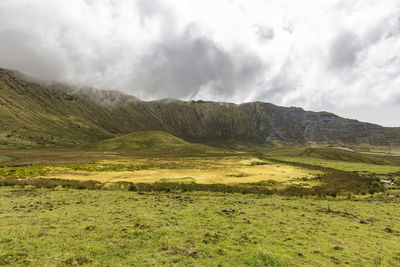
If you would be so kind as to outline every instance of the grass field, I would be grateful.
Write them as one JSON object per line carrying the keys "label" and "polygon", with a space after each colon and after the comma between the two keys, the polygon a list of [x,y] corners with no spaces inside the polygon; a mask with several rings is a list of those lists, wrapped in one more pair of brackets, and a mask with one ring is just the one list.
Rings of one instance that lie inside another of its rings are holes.
{"label": "grass field", "polygon": [[106,266],[268,266],[327,266],[340,265],[363,266],[400,266],[400,212],[398,198],[355,197],[351,200],[310,198],[291,198],[274,196],[210,193],[139,193],[133,192],[19,188],[6,188],[0,188],[0,265],[25,266],[70,266],[83,265]]}

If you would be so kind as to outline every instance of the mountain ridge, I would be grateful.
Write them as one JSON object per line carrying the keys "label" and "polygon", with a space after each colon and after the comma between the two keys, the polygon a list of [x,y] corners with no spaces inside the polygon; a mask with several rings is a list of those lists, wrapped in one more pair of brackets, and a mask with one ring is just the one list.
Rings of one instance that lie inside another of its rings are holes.
{"label": "mountain ridge", "polygon": [[10,70],[0,69],[0,144],[0,148],[39,146],[58,146],[87,144],[139,131],[164,131],[187,141],[212,145],[231,145],[242,144],[265,145],[304,145],[317,144],[321,145],[367,147],[372,146],[391,148],[400,146],[400,127],[385,127],[378,125],[340,117],[332,113],[324,111],[320,112],[307,111],[297,107],[281,107],[270,103],[256,102],[238,104],[207,101],[187,101],[166,99],[154,101],[144,101],[117,91],[77,88],[57,83],[42,83]]}

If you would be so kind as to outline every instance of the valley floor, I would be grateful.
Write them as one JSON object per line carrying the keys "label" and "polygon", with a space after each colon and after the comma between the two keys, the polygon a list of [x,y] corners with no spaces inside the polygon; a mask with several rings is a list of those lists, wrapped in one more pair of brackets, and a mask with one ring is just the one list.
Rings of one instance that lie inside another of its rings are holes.
{"label": "valley floor", "polygon": [[326,148],[280,148],[242,151],[180,152],[173,153],[155,152],[147,153],[137,152],[86,151],[67,149],[0,150],[0,251],[0,266],[240,266],[400,266],[400,164],[398,155],[368,155]]}

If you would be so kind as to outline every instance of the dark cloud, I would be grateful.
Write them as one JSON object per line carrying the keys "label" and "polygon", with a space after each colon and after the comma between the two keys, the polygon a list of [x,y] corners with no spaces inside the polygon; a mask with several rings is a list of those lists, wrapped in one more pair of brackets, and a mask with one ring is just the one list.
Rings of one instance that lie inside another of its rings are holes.
{"label": "dark cloud", "polygon": [[355,62],[357,58],[357,53],[362,50],[362,46],[360,38],[355,34],[349,31],[344,31],[339,34],[332,44],[330,50],[330,62],[329,60],[330,67],[336,70],[341,70],[345,68],[352,67]]}
{"label": "dark cloud", "polygon": [[146,96],[151,96],[158,95],[162,97],[171,97],[192,99],[208,89],[212,89],[213,97],[230,97],[236,94],[245,94],[244,90],[251,90],[255,83],[265,71],[266,66],[257,56],[239,49],[229,52],[218,46],[215,42],[199,33],[195,25],[189,25],[182,34],[171,36],[154,45],[150,50],[150,53],[139,59],[138,71],[132,81],[137,86],[143,88]]}
{"label": "dark cloud", "polygon": [[260,42],[264,42],[270,40],[274,38],[274,32],[273,28],[266,26],[257,25],[256,28],[256,33]]}
{"label": "dark cloud", "polygon": [[301,105],[307,102],[303,100],[308,96],[298,96],[294,95],[294,92],[297,88],[298,78],[296,75],[292,75],[293,71],[290,69],[293,68],[293,63],[291,59],[286,59],[279,70],[279,72],[273,76],[271,78],[267,83],[263,84],[263,90],[260,90],[258,95],[255,98],[262,101],[272,102],[276,103],[280,101],[284,103],[288,98],[297,99],[293,102],[290,104],[303,106]]}
{"label": "dark cloud", "polygon": [[146,23],[146,20],[151,20],[158,16],[162,19],[163,23],[162,24],[164,31],[169,28],[172,29],[177,26],[175,24],[175,19],[173,15],[173,10],[163,2],[159,0],[136,0],[135,3],[138,9],[138,13],[140,17],[140,21],[142,25]]}
{"label": "dark cloud", "polygon": [[167,8],[161,2],[157,0],[139,0],[135,2],[139,10],[139,14],[142,18],[150,18],[155,16],[161,13],[161,12],[165,12]]}
{"label": "dark cloud", "polygon": [[[46,47],[42,44],[35,37],[23,32],[7,30],[0,31],[0,38],[1,42],[0,49],[0,57],[2,66],[17,70],[22,70],[30,74],[46,79],[60,79],[64,74],[64,64],[63,57],[55,49]],[[50,52],[52,56],[48,56]]]}

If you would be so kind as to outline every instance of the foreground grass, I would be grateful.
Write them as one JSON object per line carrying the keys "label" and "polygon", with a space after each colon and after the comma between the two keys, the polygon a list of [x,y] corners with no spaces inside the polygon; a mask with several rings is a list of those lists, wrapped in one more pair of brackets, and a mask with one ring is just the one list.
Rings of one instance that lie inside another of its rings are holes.
{"label": "foreground grass", "polygon": [[289,198],[270,196],[212,193],[144,193],[117,191],[59,190],[1,187],[0,195],[0,265],[21,266],[66,266],[71,265],[132,266],[186,266],[190,265],[203,266],[297,266],[301,265],[326,266],[349,264],[353,266],[400,266],[400,212],[398,196],[388,200],[366,197],[347,200],[312,198]]}

